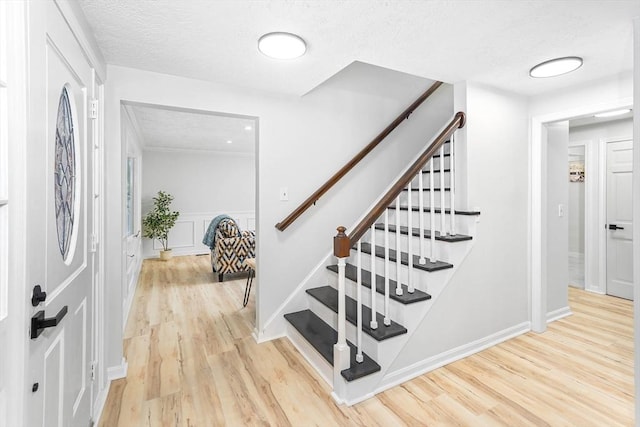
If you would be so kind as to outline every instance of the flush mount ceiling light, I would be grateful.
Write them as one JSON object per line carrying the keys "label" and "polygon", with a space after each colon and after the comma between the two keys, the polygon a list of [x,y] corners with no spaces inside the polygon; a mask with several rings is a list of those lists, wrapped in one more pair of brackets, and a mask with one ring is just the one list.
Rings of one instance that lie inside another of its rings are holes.
{"label": "flush mount ceiling light", "polygon": [[543,62],[533,67],[529,73],[531,77],[538,78],[554,77],[571,72],[581,67],[583,63],[582,58],[573,56],[569,57],[558,58]]}
{"label": "flush mount ceiling light", "polygon": [[303,55],[306,51],[306,43],[302,38],[294,34],[282,32],[274,32],[263,35],[258,42],[258,49],[265,55],[271,58],[278,59],[294,59]]}
{"label": "flush mount ceiling light", "polygon": [[244,128],[245,131],[250,131],[252,130],[252,126],[248,125],[247,124]]}
{"label": "flush mount ceiling light", "polygon": [[228,144],[230,144],[234,141],[230,140],[227,140],[226,143]]}
{"label": "flush mount ceiling light", "polygon": [[613,117],[616,116],[625,114],[630,112],[632,110],[630,109],[619,109],[621,110],[617,110],[600,113],[594,115],[594,117],[601,118]]}

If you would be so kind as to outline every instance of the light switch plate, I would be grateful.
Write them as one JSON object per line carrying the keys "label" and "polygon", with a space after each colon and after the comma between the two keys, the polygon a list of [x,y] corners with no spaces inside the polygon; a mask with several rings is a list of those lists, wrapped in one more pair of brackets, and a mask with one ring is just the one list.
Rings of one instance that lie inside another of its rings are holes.
{"label": "light switch plate", "polygon": [[288,201],[289,197],[288,188],[286,187],[281,187],[280,190],[280,200],[283,201]]}

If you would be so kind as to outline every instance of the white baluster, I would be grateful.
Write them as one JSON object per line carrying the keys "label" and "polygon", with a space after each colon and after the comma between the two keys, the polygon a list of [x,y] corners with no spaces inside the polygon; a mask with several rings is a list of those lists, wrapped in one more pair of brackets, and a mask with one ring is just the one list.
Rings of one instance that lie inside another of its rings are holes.
{"label": "white baluster", "polygon": [[356,362],[361,363],[363,362],[362,345],[362,258],[361,243],[362,242],[358,241],[357,246],[357,288],[356,292],[357,310],[357,336],[356,340],[357,346]]}
{"label": "white baluster", "polygon": [[[391,323],[389,312],[389,301],[390,283],[389,285],[390,278],[390,274],[389,245],[389,220],[388,209],[387,209],[384,216],[385,252],[385,290],[384,313],[384,324],[388,327]],[[399,234],[400,230],[396,230],[396,234]],[[375,313],[372,313],[372,316],[375,316]]]}
{"label": "white baluster", "polygon": [[[441,235],[444,236],[448,234],[446,230],[446,222],[445,199],[446,195],[445,188],[445,156],[444,143],[440,149],[440,199],[440,206],[441,210],[440,215],[441,220],[440,231]],[[432,233],[435,233],[435,229],[432,228]]]}
{"label": "white baluster", "polygon": [[346,258],[338,258],[338,338],[336,343],[334,346],[334,381],[340,377],[340,373],[341,371],[350,367],[350,349],[346,342],[346,328],[345,323],[346,319],[345,300],[345,276]]}
{"label": "white baluster", "polygon": [[450,235],[452,236],[456,235],[455,222],[455,177],[454,172],[455,168],[454,145],[454,136],[452,133],[450,140],[450,196],[451,200],[450,207],[450,222],[451,220],[450,229]]}
{"label": "white baluster", "polygon": [[[410,237],[412,233],[412,210],[413,209],[409,208],[408,215],[408,246],[408,293],[414,293],[413,274],[413,251]],[[409,200],[410,205],[412,206],[412,187],[410,181],[407,187]],[[397,248],[397,257],[400,258],[401,256],[401,251]]]}
{"label": "white baluster", "polygon": [[375,227],[375,223],[371,227],[371,275],[372,279],[371,294],[371,305],[372,317],[370,323],[370,328],[375,330],[378,326],[375,314],[376,312],[376,286],[377,282],[376,271],[376,246]]}
{"label": "white baluster", "polygon": [[[400,242],[401,238],[399,230],[400,230],[400,212],[401,214],[400,205],[400,196],[398,196],[395,201],[396,205],[396,219],[395,224],[397,232],[396,233],[396,242],[395,246],[396,250],[396,289],[395,291],[396,295],[400,296],[404,293],[401,286],[400,271],[401,261],[399,256]],[[408,205],[409,215],[411,215],[411,206]]]}
{"label": "white baluster", "polygon": [[[424,194],[423,179],[423,171],[421,170],[418,177],[419,193],[419,230],[420,254],[419,263],[422,265],[426,264],[426,259],[425,255],[426,251],[426,241],[424,235],[425,224],[424,223],[424,199],[423,192]],[[408,234],[409,244],[411,245],[412,234],[412,230],[409,230]]]}
{"label": "white baluster", "polygon": [[[434,168],[433,164],[434,160],[433,158],[429,161],[430,169],[430,231],[430,262],[433,263],[436,261],[435,254],[435,213],[435,187]],[[445,212],[444,211],[441,207],[441,212]],[[442,165],[442,156],[440,162]]]}

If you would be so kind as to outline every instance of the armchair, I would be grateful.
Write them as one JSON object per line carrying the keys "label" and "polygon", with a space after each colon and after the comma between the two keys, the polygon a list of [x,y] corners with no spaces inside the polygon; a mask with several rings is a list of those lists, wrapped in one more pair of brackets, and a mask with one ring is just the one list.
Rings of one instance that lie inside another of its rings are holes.
{"label": "armchair", "polygon": [[215,228],[215,235],[211,249],[211,262],[213,273],[218,275],[219,281],[222,282],[225,274],[239,272],[249,270],[243,260],[255,257],[255,231],[240,230],[233,219],[226,217],[218,222]]}

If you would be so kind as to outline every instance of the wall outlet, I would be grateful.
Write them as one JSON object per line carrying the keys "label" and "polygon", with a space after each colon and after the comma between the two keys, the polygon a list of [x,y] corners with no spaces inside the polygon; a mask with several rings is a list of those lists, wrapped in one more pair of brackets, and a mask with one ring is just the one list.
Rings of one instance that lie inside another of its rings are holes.
{"label": "wall outlet", "polygon": [[289,197],[288,188],[286,187],[281,187],[280,190],[280,201],[288,201]]}
{"label": "wall outlet", "polygon": [[558,215],[559,217],[563,217],[564,215],[564,206],[563,204],[559,204],[558,207]]}

